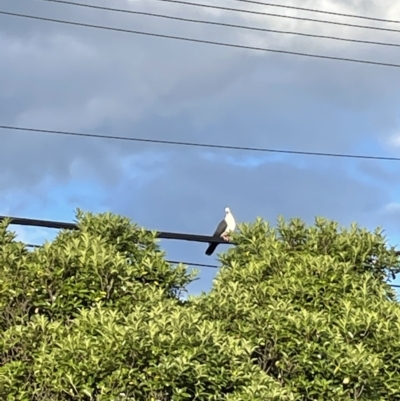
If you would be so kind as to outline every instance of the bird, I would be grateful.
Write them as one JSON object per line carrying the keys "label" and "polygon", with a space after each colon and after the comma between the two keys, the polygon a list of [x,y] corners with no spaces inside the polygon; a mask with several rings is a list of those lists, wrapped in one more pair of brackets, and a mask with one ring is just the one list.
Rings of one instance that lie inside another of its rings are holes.
{"label": "bird", "polygon": [[[229,241],[229,233],[234,231],[236,227],[236,223],[234,218],[228,206],[225,209],[225,216],[223,220],[219,223],[213,235],[215,237],[222,237],[225,241]],[[215,250],[219,243],[209,243],[209,245],[205,252],[206,255],[210,256]]]}

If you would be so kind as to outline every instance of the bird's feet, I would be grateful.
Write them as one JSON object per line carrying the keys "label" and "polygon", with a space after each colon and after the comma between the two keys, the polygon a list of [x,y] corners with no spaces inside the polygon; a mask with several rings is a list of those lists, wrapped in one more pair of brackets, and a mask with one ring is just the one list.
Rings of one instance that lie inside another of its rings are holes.
{"label": "bird's feet", "polygon": [[222,239],[223,237],[224,241],[229,242],[230,240],[229,236],[227,235],[222,235]]}

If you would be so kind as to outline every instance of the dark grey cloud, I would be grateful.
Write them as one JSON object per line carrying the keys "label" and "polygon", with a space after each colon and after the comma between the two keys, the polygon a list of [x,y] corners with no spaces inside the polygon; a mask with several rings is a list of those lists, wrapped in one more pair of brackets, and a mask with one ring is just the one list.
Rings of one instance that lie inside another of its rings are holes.
{"label": "dark grey cloud", "polygon": [[[171,157],[170,161],[165,163],[163,172],[138,190],[128,182],[119,190],[126,193],[125,188],[131,189],[123,200],[120,196],[110,196],[109,201],[119,211],[141,221],[147,225],[158,229],[185,230],[189,232],[197,229],[201,232],[209,232],[227,204],[233,209],[240,221],[251,221],[260,215],[273,222],[279,214],[290,217],[301,217],[310,223],[316,215],[340,220],[347,224],[353,221],[359,221],[363,224],[374,223],[373,212],[383,205],[389,200],[388,195],[374,184],[361,182],[347,174],[347,162],[337,162],[336,165],[318,169],[296,166],[286,162],[266,162],[256,168],[244,167],[226,162],[221,154],[221,160],[211,163],[200,155],[193,152],[176,152]],[[165,221],[169,226],[156,227]],[[194,227],[191,215],[196,218]]]}

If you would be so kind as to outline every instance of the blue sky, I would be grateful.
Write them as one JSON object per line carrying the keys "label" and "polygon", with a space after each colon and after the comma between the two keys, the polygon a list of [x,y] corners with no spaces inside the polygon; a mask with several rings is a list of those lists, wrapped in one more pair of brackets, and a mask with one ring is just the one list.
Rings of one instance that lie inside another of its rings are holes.
{"label": "blue sky", "polygon": [[[67,26],[0,15],[0,123],[6,125],[125,136],[307,151],[367,154],[400,157],[400,69],[239,50]],[[356,222],[371,229],[382,225],[391,244],[400,244],[400,163],[288,155],[266,154],[54,136],[45,134],[0,130],[0,178],[0,214],[52,220],[73,221],[75,208],[96,212],[110,211],[124,215],[148,229],[204,234],[211,234],[222,217],[225,206],[229,206],[239,222],[253,221],[258,215],[273,223],[279,215],[301,218],[311,224],[317,215],[333,219],[344,225]],[[0,10],[175,35],[328,55],[398,63],[400,53],[398,49],[187,24],[144,17],[111,13],[39,1],[3,0]],[[145,0],[112,2],[115,7],[277,29],[400,43],[397,34],[236,13],[219,12]],[[324,1],[324,10],[377,16],[395,19],[400,11],[400,4],[389,0],[349,1]],[[169,259],[216,265],[216,258],[203,255],[206,245],[166,240],[160,242]],[[19,227],[19,235],[25,242],[40,243],[55,236],[54,230]],[[193,293],[209,289],[217,270],[201,269],[200,279],[189,287]],[[220,6],[247,7],[228,0],[219,0]],[[319,8],[318,1],[302,1],[302,7]],[[292,10],[289,14],[317,18],[322,16]],[[276,12],[273,8],[248,5],[247,9]],[[101,0],[95,4],[111,6],[110,0]],[[294,1],[286,0],[288,5],[299,5]],[[343,17],[329,17],[344,22]]]}

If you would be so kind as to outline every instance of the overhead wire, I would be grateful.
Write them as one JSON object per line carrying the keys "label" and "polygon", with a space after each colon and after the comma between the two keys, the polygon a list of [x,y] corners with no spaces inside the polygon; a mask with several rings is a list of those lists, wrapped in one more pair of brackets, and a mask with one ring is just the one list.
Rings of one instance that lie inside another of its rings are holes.
{"label": "overhead wire", "polygon": [[247,26],[236,24],[225,23],[206,20],[193,19],[162,14],[140,11],[116,8],[86,4],[63,0],[41,0],[44,1],[58,3],[81,7],[100,10],[107,11],[154,17],[185,22],[211,25],[225,27],[255,31],[259,32],[263,32],[283,34],[293,35],[320,39],[324,39],[341,41],[355,43],[394,47],[400,47],[400,43],[394,43],[363,40],[359,39],[343,38],[334,36],[311,34],[299,32],[270,29],[258,27]]}
{"label": "overhead wire", "polygon": [[[252,10],[240,9],[228,7],[211,5],[210,4],[198,3],[190,2],[182,0],[153,0],[157,1],[169,3],[180,4],[190,6],[198,7],[228,11],[258,15],[268,16],[298,20],[321,23],[326,24],[331,24],[340,26],[344,26],[356,28],[376,30],[380,31],[395,32],[400,32],[400,30],[396,29],[377,27],[366,25],[361,25],[345,23],[333,21],[314,19],[310,18],[287,15],[271,13],[264,12]],[[44,1],[58,1],[56,0],[41,0]]]}
{"label": "overhead wire", "polygon": [[[190,262],[180,261],[170,260],[166,260],[167,263],[178,265],[179,264],[183,264],[188,266],[197,267],[203,267],[216,269],[219,268],[217,265],[206,264]],[[38,249],[42,248],[43,247],[41,245],[33,244],[26,243],[28,244],[24,244],[26,247]]]}
{"label": "overhead wire", "polygon": [[[173,264],[183,264],[188,266],[199,267],[203,267],[217,269],[220,267],[216,265],[214,265],[199,263],[188,262],[180,261],[166,260],[168,263]],[[35,248],[37,249],[42,247],[43,246],[31,244],[25,244],[25,246]],[[396,288],[400,288],[400,285],[398,285],[387,283],[391,286]]]}
{"label": "overhead wire", "polygon": [[[400,20],[393,20],[374,17],[360,15],[358,14],[353,14],[334,12],[330,11],[307,8],[295,6],[291,6],[282,4],[270,3],[252,0],[231,0],[247,4],[252,4],[264,6],[295,10],[299,11],[303,11],[324,14],[353,18],[362,19],[380,22],[391,23],[400,23]],[[70,2],[63,0],[41,0],[43,1],[63,3],[70,4]]]}
{"label": "overhead wire", "polygon": [[143,138],[106,135],[83,133],[64,131],[40,129],[24,127],[9,126],[5,125],[0,125],[0,129],[7,130],[11,130],[41,133],[56,135],[89,138],[138,142],[169,145],[195,147],[215,149],[246,151],[268,153],[291,154],[311,156],[330,157],[358,159],[390,161],[400,161],[400,157],[393,157],[351,154],[322,152],[304,151],[278,149],[255,147],[251,147],[227,145],[222,145],[206,143],[189,142],[183,141],[164,140]]}
{"label": "overhead wire", "polygon": [[287,9],[317,13],[332,15],[344,17],[355,18],[388,23],[400,23],[400,21],[367,16],[356,14],[343,13],[335,12],[324,10],[320,10],[296,6],[282,5],[284,4],[268,3],[259,1],[251,0],[231,0],[243,3],[260,5],[265,6],[275,7]]}
{"label": "overhead wire", "polygon": [[400,68],[400,64],[375,61],[341,57],[322,55],[310,53],[299,52],[261,47],[250,46],[223,42],[192,38],[141,31],[91,24],[57,19],[4,11],[0,10],[0,14],[10,16],[44,21],[76,26],[126,33],[168,39],[197,43],[221,46],[232,48],[242,49],[291,55],[330,60],[341,61],[397,68]]}
{"label": "overhead wire", "polygon": [[220,267],[216,265],[205,264],[199,263],[187,262],[181,261],[183,262],[177,261],[175,261],[167,260],[168,263],[175,264],[183,264],[188,266],[197,267],[201,267],[217,269]]}
{"label": "overhead wire", "polygon": [[[215,269],[219,269],[220,267],[221,266],[207,264],[190,262],[178,261],[170,260],[166,260],[167,263],[174,264],[181,264],[193,267],[202,267]],[[30,247],[38,249],[42,247],[42,246],[34,244],[25,244],[26,247]],[[400,288],[400,285],[393,284],[389,283],[386,283],[390,286],[394,288]],[[400,252],[396,252],[396,253],[399,257],[400,253]]]}
{"label": "overhead wire", "polygon": [[[10,224],[15,225],[39,227],[58,229],[76,230],[80,228],[76,223],[72,223],[53,221],[38,219],[34,219],[24,218],[9,216],[0,216],[0,222],[8,219],[10,220]],[[149,231],[150,232],[155,232],[156,238],[163,239],[177,240],[181,240],[195,242],[210,243],[225,244],[229,245],[234,243],[233,242],[227,241],[219,237],[194,234],[179,233],[158,231],[157,230]]]}

